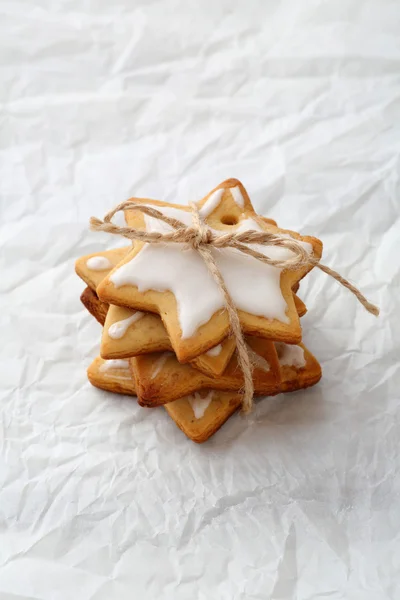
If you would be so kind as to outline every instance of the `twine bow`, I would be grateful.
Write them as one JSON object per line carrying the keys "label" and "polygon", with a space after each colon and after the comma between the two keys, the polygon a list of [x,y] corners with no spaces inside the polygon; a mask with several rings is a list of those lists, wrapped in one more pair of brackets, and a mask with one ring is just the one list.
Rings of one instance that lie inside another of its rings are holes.
{"label": "twine bow", "polygon": [[[165,216],[157,209],[128,200],[121,203],[105,215],[103,221],[94,217],[90,219],[90,230],[120,235],[129,239],[153,244],[158,243],[174,243],[187,244],[199,253],[223,295],[232,333],[236,341],[238,363],[244,375],[244,389],[242,405],[244,412],[250,412],[252,408],[254,390],[252,373],[253,368],[250,350],[244,339],[237,310],[231,297],[210,248],[233,248],[264,263],[281,269],[296,270],[306,266],[316,267],[333,278],[352,293],[370,314],[379,316],[379,308],[369,302],[357,288],[335,271],[320,263],[319,259],[309,255],[298,241],[275,233],[251,231],[216,234],[202,221],[198,208],[194,203],[189,204],[192,214],[192,226],[187,226],[177,219]],[[171,226],[174,231],[166,233],[149,232],[130,227],[120,227],[110,221],[116,213],[124,210],[135,210],[162,221]],[[291,257],[281,260],[272,259],[253,249],[252,244],[267,246],[276,246],[288,249],[293,253]]]}

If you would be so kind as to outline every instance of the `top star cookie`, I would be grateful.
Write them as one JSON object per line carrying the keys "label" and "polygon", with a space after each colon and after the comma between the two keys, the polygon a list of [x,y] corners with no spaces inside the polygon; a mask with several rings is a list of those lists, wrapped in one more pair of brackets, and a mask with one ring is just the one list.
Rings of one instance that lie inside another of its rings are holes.
{"label": "top star cookie", "polygon": [[[220,343],[229,333],[229,322],[222,294],[206,267],[199,253],[184,244],[150,244],[136,241],[130,252],[103,280],[97,288],[98,297],[105,302],[160,314],[178,359],[185,363]],[[293,344],[301,342],[301,326],[291,290],[312,267],[308,265],[297,270],[283,270],[263,263],[232,248],[211,249],[237,310],[244,333]],[[269,231],[299,240],[308,253],[320,258],[323,244],[317,239],[278,228],[274,223],[259,220],[244,187],[237,179],[230,179],[219,185],[197,204],[202,220],[215,232]],[[137,203],[153,206],[165,215],[179,220],[189,227],[193,221],[190,207],[146,199],[132,199]],[[129,226],[164,233],[172,230],[166,223],[137,211],[125,211],[125,218]],[[252,245],[257,251],[274,259],[285,259],[293,254],[287,249],[274,246]]]}

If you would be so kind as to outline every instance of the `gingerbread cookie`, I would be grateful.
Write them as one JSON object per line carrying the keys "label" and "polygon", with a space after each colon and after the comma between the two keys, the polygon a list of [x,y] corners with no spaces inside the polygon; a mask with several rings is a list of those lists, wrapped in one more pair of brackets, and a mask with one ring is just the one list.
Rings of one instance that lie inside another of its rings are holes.
{"label": "gingerbread cookie", "polygon": [[[194,250],[181,244],[146,244],[135,242],[132,249],[120,264],[107,275],[97,288],[99,298],[105,302],[140,310],[160,313],[175,352],[181,362],[187,362],[216,346],[228,335],[229,323],[221,292],[210,275],[200,255]],[[301,338],[301,329],[291,289],[311,269],[310,265],[294,271],[272,267],[230,248],[211,250],[238,311],[242,328],[245,333],[297,344]],[[316,257],[321,257],[322,245],[316,238],[302,237],[294,232],[283,230],[258,218],[242,184],[236,180],[228,180],[219,186],[198,203],[200,216],[214,232],[268,231],[297,239],[305,249]],[[137,203],[150,205],[170,217],[178,219],[188,227],[192,224],[191,208],[145,199],[136,199]],[[135,211],[126,211],[127,224],[150,231],[167,232],[172,229],[162,221]],[[290,251],[281,247],[254,245],[256,250],[275,259],[284,259],[292,256]]]}
{"label": "gingerbread cookie", "polygon": [[[218,430],[241,405],[242,396],[236,393],[213,390],[204,390],[166,404],[164,407],[170,416],[178,426],[189,438],[198,443],[204,442]],[[274,395],[282,392],[298,390],[314,385],[318,382],[321,376],[321,368],[317,360],[303,345],[297,346],[289,346],[283,345],[278,348],[278,353],[282,367],[282,380],[276,382],[276,386],[269,395]]]}
{"label": "gingerbread cookie", "polygon": [[[155,406],[165,404],[173,400],[204,389],[210,389],[239,392],[244,383],[243,374],[237,363],[236,355],[233,356],[224,373],[218,378],[210,377],[187,364],[181,364],[172,352],[138,356],[130,359],[138,397],[139,404],[146,406]],[[276,350],[273,342],[259,338],[247,337],[246,340],[256,363],[253,374],[254,386],[256,395],[268,395],[273,387],[280,378],[280,369]]]}
{"label": "gingerbread cookie", "polygon": [[[197,391],[192,394],[168,403],[163,406],[178,426],[189,438],[198,443],[204,442],[216,432],[241,405],[242,396],[236,392],[206,389]],[[321,376],[321,368],[317,360],[304,345],[292,346],[277,343],[277,354],[281,370],[281,377],[276,379],[275,385],[271,387],[268,395],[273,395],[284,392],[304,389],[317,383]],[[128,360],[112,360],[106,361],[98,357],[92,363],[87,371],[89,380],[94,386],[107,391],[129,395],[136,395],[134,379],[129,368]]]}

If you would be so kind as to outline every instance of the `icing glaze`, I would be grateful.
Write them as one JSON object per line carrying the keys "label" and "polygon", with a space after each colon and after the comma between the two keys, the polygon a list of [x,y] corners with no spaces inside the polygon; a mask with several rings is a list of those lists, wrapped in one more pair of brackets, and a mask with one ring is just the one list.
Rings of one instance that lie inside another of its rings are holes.
{"label": "icing glaze", "polygon": [[210,391],[206,397],[202,398],[198,392],[196,392],[191,396],[187,398],[192,408],[195,418],[198,419],[202,418],[204,415],[206,410],[210,404],[212,400],[213,396],[213,391]]}
{"label": "icing glaze", "polygon": [[129,360],[127,359],[110,359],[105,362],[101,365],[99,370],[103,372],[109,371],[110,370],[117,369],[128,370],[129,368]]}
{"label": "icing glaze", "polygon": [[151,376],[151,379],[154,379],[159,373],[167,360],[172,353],[170,352],[165,352],[158,358],[154,364],[154,369]]}
{"label": "icing glaze", "polygon": [[212,193],[206,201],[204,205],[198,210],[202,218],[207,218],[215,209],[220,204],[223,194],[225,190],[221,188]]}
{"label": "icing glaze", "polygon": [[137,321],[146,314],[140,311],[137,311],[129,317],[120,321],[115,322],[109,327],[108,332],[109,337],[113,339],[120,339],[124,336],[128,329],[130,325]]}
{"label": "icing glaze", "polygon": [[216,346],[210,349],[210,350],[206,352],[207,355],[213,357],[217,356],[221,353],[222,349],[222,345],[220,344]]}
{"label": "icing glaze", "polygon": [[109,259],[103,256],[95,256],[90,258],[86,261],[86,265],[90,270],[99,271],[110,269],[111,269],[113,265],[112,264],[109,260]]}
{"label": "icing glaze", "polygon": [[244,208],[244,199],[239,187],[240,186],[236,186],[232,188],[230,188],[230,191],[236,203],[240,208]]}
{"label": "icing glaze", "polygon": [[278,354],[279,362],[282,366],[292,366],[298,368],[303,368],[306,364],[306,362],[304,354],[304,350],[301,346],[286,344],[282,342],[276,342],[275,345]]}
{"label": "icing glaze", "polygon": [[[124,285],[135,285],[141,293],[150,290],[162,292],[170,291],[174,294],[177,304],[178,316],[183,338],[188,338],[194,335],[198,328],[209,321],[213,314],[224,307],[223,295],[209,273],[200,255],[194,250],[182,244],[145,244],[139,253],[112,273],[110,279],[117,288]],[[263,263],[232,248],[211,250],[230,294],[237,308],[251,314],[288,323],[289,319],[286,313],[287,305],[280,288],[280,275],[282,270]],[[264,246],[255,243],[252,247],[259,252],[274,259],[285,259],[293,255],[289,249],[273,246]],[[191,213],[175,207],[157,207],[164,215],[178,219],[186,225],[190,225],[192,221]],[[145,215],[146,230],[164,233],[173,229],[166,223]],[[242,232],[251,230],[263,231],[257,222],[250,218],[242,218],[232,231]],[[309,253],[313,250],[310,243],[300,242]],[[217,204],[215,193],[207,200],[207,204],[213,196],[213,205]],[[223,231],[212,229],[216,233],[222,235]]]}

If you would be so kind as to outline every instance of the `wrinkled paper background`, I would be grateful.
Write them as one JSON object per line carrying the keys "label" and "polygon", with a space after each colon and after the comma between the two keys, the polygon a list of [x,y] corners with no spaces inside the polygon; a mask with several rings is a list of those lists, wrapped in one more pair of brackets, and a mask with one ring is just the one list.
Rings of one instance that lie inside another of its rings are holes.
{"label": "wrinkled paper background", "polygon": [[[399,298],[400,7],[397,1],[257,1],[1,0],[0,5],[1,120],[0,171],[1,239],[0,600],[214,599],[379,600],[400,598],[399,359],[400,343]],[[260,213],[276,218],[280,225],[320,237],[325,243],[325,261],[353,280],[383,311],[379,320],[365,313],[352,296],[321,273],[313,272],[300,288],[310,311],[303,320],[305,341],[323,363],[324,379],[315,389],[259,402],[251,421],[236,416],[207,444],[199,447],[187,440],[163,410],[144,410],[129,397],[114,397],[90,387],[84,370],[98,352],[100,328],[78,302],[83,283],[74,275],[74,258],[121,242],[88,231],[88,218],[135,194],[181,202],[199,198],[228,176],[241,178]]]}

